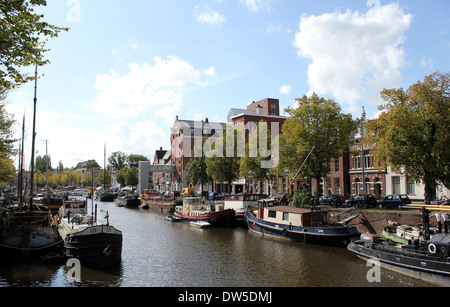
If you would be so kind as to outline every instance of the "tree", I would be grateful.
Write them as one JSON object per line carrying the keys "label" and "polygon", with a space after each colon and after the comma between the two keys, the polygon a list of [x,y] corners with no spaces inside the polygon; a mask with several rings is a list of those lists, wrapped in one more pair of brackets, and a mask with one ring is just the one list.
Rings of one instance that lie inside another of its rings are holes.
{"label": "tree", "polygon": [[76,169],[85,168],[89,170],[95,169],[96,170],[101,169],[101,167],[97,162],[95,159],[91,159],[84,162],[79,162],[75,168]]}
{"label": "tree", "polygon": [[141,161],[149,161],[149,160],[146,156],[138,154],[132,154],[128,155],[128,162],[133,163],[137,163]]}
{"label": "tree", "polygon": [[[240,159],[240,166],[239,170],[241,176],[245,177],[247,183],[251,179],[258,181],[270,180],[270,168],[262,168],[262,161],[266,160],[268,159],[261,156],[261,150],[257,150],[260,146],[260,133],[264,133],[260,125],[264,122],[262,120],[249,134],[249,139],[245,147],[245,156]],[[266,131],[266,137],[268,148],[272,148],[271,139],[271,134],[269,128]],[[252,145],[256,149],[254,153],[250,153]]]}
{"label": "tree", "polygon": [[365,138],[367,143],[377,143],[373,150],[375,159],[379,167],[384,168],[390,165],[394,172],[403,173],[409,178],[417,181],[423,180],[425,187],[425,201],[429,204],[435,194],[438,181],[442,182],[446,187],[450,189],[450,151],[447,146],[450,139],[450,74],[444,74],[437,72],[425,77],[423,82],[419,81],[415,84],[409,87],[407,91],[401,89],[386,89],[381,92],[381,96],[385,103],[379,107],[381,114],[377,119],[368,123]]}
{"label": "tree", "polygon": [[14,142],[17,142],[13,137],[13,129],[14,119],[11,115],[6,112],[5,108],[4,101],[6,97],[6,91],[2,89],[0,84],[0,187],[5,186],[8,182],[14,178],[15,174],[15,168],[13,162],[11,158],[16,152],[14,148]]}
{"label": "tree", "polygon": [[[351,142],[349,136],[352,131],[356,129],[356,123],[352,118],[351,114],[344,114],[339,104],[333,100],[321,98],[317,94],[313,93],[310,97],[304,96],[296,100],[297,106],[294,108],[288,108],[284,111],[289,115],[283,126],[280,138],[280,168],[288,170],[291,175],[296,173],[313,147],[315,148],[304,167],[302,171],[301,175],[307,178],[312,178],[316,179],[316,191],[318,191],[318,187],[320,180],[330,172],[329,163],[331,159],[340,157],[343,153],[349,149]],[[316,201],[318,197],[318,193],[316,193]]]}
{"label": "tree", "polygon": [[125,153],[118,151],[113,153],[108,157],[109,168],[110,167],[112,167],[120,171],[121,169],[125,167],[125,166],[128,161],[128,155]]}
{"label": "tree", "polygon": [[50,170],[52,169],[51,162],[51,157],[46,155],[42,156],[40,156],[40,155],[36,157],[35,165],[35,169],[40,171],[40,172],[44,173],[48,170]]}
{"label": "tree", "polygon": [[138,174],[138,168],[134,167],[130,167],[126,172],[125,177],[126,185],[131,186],[137,186],[139,181]]}
{"label": "tree", "polygon": [[11,1],[0,1],[0,87],[4,89],[12,88],[32,80],[34,76],[19,71],[20,68],[35,65],[42,66],[49,63],[49,59],[45,59],[44,54],[49,50],[44,48],[48,39],[49,38],[57,37],[60,31],[68,31],[68,28],[63,28],[55,26],[40,20],[45,16],[42,14],[36,14],[33,7],[40,6],[46,6],[46,0],[11,0]]}
{"label": "tree", "polygon": [[110,173],[106,170],[102,170],[98,177],[98,182],[99,184],[103,184],[107,185],[111,183],[111,177]]}
{"label": "tree", "polygon": [[[206,156],[205,161],[207,168],[207,174],[212,177],[214,181],[221,182],[228,182],[229,191],[227,192],[231,193],[231,185],[233,181],[239,178],[239,174],[240,160],[236,153],[236,148],[233,156],[227,158],[226,149],[226,132],[222,130],[222,135],[216,140],[212,143],[211,149],[217,153],[212,156]],[[237,134],[236,136],[237,131],[233,129],[234,135],[234,140],[236,140]]]}
{"label": "tree", "polygon": [[186,172],[186,182],[194,185],[201,184],[203,191],[203,185],[210,181],[210,177],[207,172],[207,168],[206,159],[205,155],[201,154],[202,153],[203,145],[206,139],[207,138],[203,138],[201,142],[196,143],[192,152],[190,161],[188,163],[185,168]]}

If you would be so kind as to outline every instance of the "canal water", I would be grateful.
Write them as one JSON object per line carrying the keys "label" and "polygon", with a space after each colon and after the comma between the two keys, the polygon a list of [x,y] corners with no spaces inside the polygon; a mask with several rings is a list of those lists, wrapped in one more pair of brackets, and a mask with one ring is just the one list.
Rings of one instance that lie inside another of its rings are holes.
{"label": "canal water", "polygon": [[0,286],[65,287],[78,287],[82,286],[113,287],[400,287],[433,286],[427,283],[386,270],[381,268],[380,282],[368,282],[367,275],[371,268],[343,247],[332,247],[293,242],[259,236],[242,227],[238,228],[221,228],[199,229],[192,227],[187,223],[172,223],[166,220],[164,215],[152,211],[119,207],[112,202],[97,202],[99,215],[104,217],[104,210],[109,212],[110,224],[123,231],[123,241],[122,262],[118,267],[107,271],[101,271],[82,267],[80,278],[81,282],[71,282],[68,273],[69,268],[64,264],[0,263]]}

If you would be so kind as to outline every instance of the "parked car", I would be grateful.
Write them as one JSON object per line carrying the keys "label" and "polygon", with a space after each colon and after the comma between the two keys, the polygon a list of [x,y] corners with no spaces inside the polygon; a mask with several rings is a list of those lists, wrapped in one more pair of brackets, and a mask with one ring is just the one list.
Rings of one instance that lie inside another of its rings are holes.
{"label": "parked car", "polygon": [[365,199],[363,194],[358,194],[360,195],[355,195],[350,198],[347,202],[348,206],[350,207],[357,206],[365,208],[370,207],[376,207],[377,203],[377,202],[374,195],[372,194],[365,194]]}
{"label": "parked car", "polygon": [[345,199],[343,195],[337,194],[328,194],[324,195],[321,195],[319,198],[319,204],[322,205],[330,205],[336,207],[340,205],[345,203]]}
{"label": "parked car", "polygon": [[223,200],[224,198],[224,194],[216,192],[210,192],[209,196],[209,200]]}
{"label": "parked car", "polygon": [[378,207],[381,208],[402,208],[403,205],[411,204],[411,202],[409,198],[406,194],[392,194],[394,195],[389,195],[384,198],[383,200],[379,200],[378,203]]}

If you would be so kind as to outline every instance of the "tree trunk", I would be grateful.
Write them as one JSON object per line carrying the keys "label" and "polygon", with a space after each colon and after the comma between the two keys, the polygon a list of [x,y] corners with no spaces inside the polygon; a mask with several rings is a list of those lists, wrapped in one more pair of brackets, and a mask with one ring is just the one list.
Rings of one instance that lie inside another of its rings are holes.
{"label": "tree trunk", "polygon": [[425,187],[424,192],[425,204],[430,204],[434,197],[436,192],[436,181],[434,177],[429,172],[425,171],[424,182]]}

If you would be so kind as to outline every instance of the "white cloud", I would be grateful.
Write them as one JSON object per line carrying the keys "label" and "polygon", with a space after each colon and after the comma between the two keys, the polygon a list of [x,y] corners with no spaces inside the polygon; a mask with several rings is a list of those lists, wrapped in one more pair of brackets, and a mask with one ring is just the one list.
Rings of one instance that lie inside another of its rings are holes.
{"label": "white cloud", "polygon": [[420,64],[421,66],[426,67],[431,69],[433,66],[433,60],[426,57],[428,56],[424,55],[423,55],[421,59]]}
{"label": "white cloud", "polygon": [[204,23],[211,25],[222,25],[225,21],[226,19],[224,15],[212,10],[208,7],[205,7],[202,11],[199,6],[196,6],[193,14],[197,21],[197,22]]}
{"label": "white cloud", "polygon": [[215,69],[215,67],[213,66],[204,71],[204,74],[207,76],[212,77],[216,77],[217,75]]}
{"label": "white cloud", "polygon": [[308,69],[308,80],[311,92],[315,92],[321,95],[332,94],[335,99],[348,105],[349,111],[354,112],[359,110],[357,103],[361,101],[378,104],[380,91],[384,88],[398,87],[401,83],[402,77],[399,70],[405,63],[405,55],[401,45],[405,41],[404,34],[408,29],[412,21],[412,15],[404,13],[397,3],[383,6],[376,6],[372,8],[365,14],[348,10],[344,13],[335,12],[318,16],[302,17],[300,23],[300,32],[296,33],[294,45],[298,50],[298,55],[313,60]]}
{"label": "white cloud", "polygon": [[[190,86],[195,86],[200,85],[200,72],[187,62],[180,59],[174,56],[170,56],[167,60],[157,57],[154,58],[155,64],[152,66],[147,63],[140,64],[132,63],[129,65],[130,71],[128,75],[120,75],[115,71],[105,74],[98,74],[96,77],[95,88],[101,92],[93,103],[86,106],[96,112],[108,116],[120,118],[134,116],[142,112],[150,111],[156,108],[162,109],[167,108],[181,108],[183,103],[183,91]],[[162,112],[159,114],[168,114]]]}
{"label": "white cloud", "polygon": [[289,95],[291,91],[291,86],[289,85],[283,85],[278,89],[280,90],[280,94]]}
{"label": "white cloud", "polygon": [[248,9],[254,12],[257,12],[265,9],[266,10],[270,12],[271,10],[271,0],[240,0],[241,4],[245,5]]}

